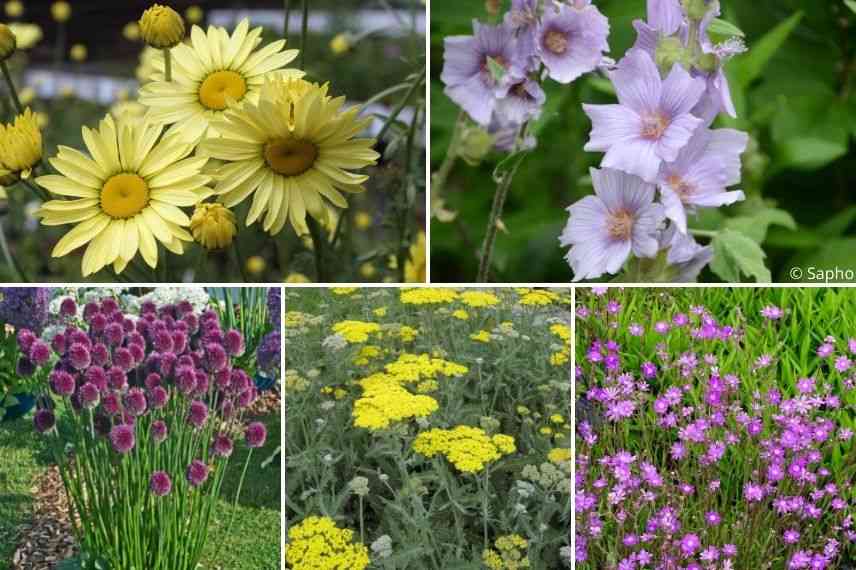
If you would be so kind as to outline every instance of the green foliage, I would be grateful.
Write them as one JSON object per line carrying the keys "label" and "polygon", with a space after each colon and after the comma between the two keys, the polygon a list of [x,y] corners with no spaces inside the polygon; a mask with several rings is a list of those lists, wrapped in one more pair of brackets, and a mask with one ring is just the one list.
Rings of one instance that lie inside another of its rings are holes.
{"label": "green foliage", "polygon": [[711,264],[711,269],[725,281],[736,283],[742,281],[741,275],[753,277],[759,282],[771,282],[771,274],[764,264],[765,254],[758,244],[744,234],[730,229],[726,229],[717,235],[713,241],[714,258]]}

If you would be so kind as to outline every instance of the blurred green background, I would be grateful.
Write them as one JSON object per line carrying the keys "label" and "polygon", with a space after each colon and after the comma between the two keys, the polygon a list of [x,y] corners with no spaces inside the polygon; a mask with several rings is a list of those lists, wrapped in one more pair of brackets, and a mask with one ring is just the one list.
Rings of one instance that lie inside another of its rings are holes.
{"label": "blurred green background", "polygon": [[[753,139],[744,158],[743,187],[748,201],[725,210],[711,211],[691,224],[694,228],[715,230],[727,227],[743,231],[762,246],[774,282],[792,281],[790,268],[801,267],[803,281],[816,280],[809,268],[840,268],[839,277],[856,279],[856,158],[851,145],[856,126],[856,3],[849,6],[842,0],[721,0],[724,18],[743,30],[750,52],[736,58],[726,67],[739,117],[737,121],[719,119],[716,125],[747,130]],[[526,157],[514,181],[503,218],[508,233],[500,232],[495,249],[495,281],[568,282],[572,274],[557,239],[568,218],[567,206],[592,192],[587,169],[598,165],[603,154],[583,152],[591,125],[580,104],[615,102],[610,85],[600,76],[591,74],[568,86],[545,82],[548,99],[538,128],[538,148]],[[446,208],[459,213],[451,224],[432,219],[432,279],[439,281],[471,281],[476,274],[476,253],[483,237],[494,190],[491,173],[503,155],[491,154],[478,168],[457,162],[442,197]],[[432,4],[431,27],[431,165],[435,172],[444,159],[458,110],[444,94],[441,80],[444,36],[472,33],[471,19],[487,20],[484,1],[464,2],[439,1]],[[636,39],[632,20],[645,17],[645,0],[595,0],[594,4],[610,19],[610,56],[618,60]],[[699,278],[704,281],[719,281],[708,268]]]}
{"label": "blurred green background", "polygon": [[[51,16],[51,0],[20,0],[24,13],[12,17],[4,0],[0,0],[0,22],[37,23],[44,36],[32,47],[17,52],[9,62],[18,91],[24,90],[25,105],[40,113],[43,122],[44,158],[53,157],[59,144],[84,149],[80,126],[94,127],[113,105],[93,103],[66,90],[51,97],[39,97],[40,89],[25,90],[28,72],[56,72],[74,77],[102,76],[135,81],[144,43],[124,36],[125,26],[137,20],[154,0],[71,0],[72,15],[66,26],[66,42],[57,49],[58,26]],[[360,103],[424,70],[425,38],[416,25],[426,9],[420,0],[309,0],[310,18],[320,14],[330,19],[324,33],[309,31],[305,62],[309,80],[329,84],[333,96],[345,95],[349,102]],[[383,157],[377,166],[365,170],[371,176],[365,193],[350,199],[351,207],[345,216],[336,252],[330,252],[329,264],[336,265],[332,280],[375,281],[398,277],[387,256],[399,251],[398,209],[403,199],[403,181],[418,180],[407,218],[407,239],[412,243],[424,228],[424,137],[421,132],[415,143],[418,151],[406,158],[403,139],[413,113],[404,112],[378,146]],[[242,223],[250,204],[249,200],[235,208],[239,223],[237,255],[233,249],[209,253],[202,264],[200,246],[188,244],[182,257],[171,256],[166,281],[242,282],[280,282],[284,280],[315,280],[314,255],[307,240],[298,238],[289,224],[275,239],[260,230],[258,224],[247,228]],[[20,184],[6,188],[6,197],[0,200],[0,219],[10,252],[29,282],[79,282],[83,247],[60,259],[49,256],[57,240],[73,227],[46,228],[32,216],[40,203],[29,189]],[[235,21],[258,10],[273,14],[278,27],[265,27],[262,46],[282,38],[283,0],[158,0],[186,16],[188,7],[201,7],[205,27],[214,11],[233,10]],[[300,48],[301,0],[290,0],[289,48]],[[395,25],[382,29],[359,23],[366,13],[395,14]],[[13,119],[4,82],[0,81],[0,118],[5,123]],[[131,265],[119,280],[150,281],[156,277]],[[401,90],[375,100],[385,106],[384,114],[397,105],[406,92]],[[0,281],[17,282],[20,275],[0,257]],[[82,44],[88,49],[85,61],[72,61],[69,52],[73,44]],[[105,270],[87,280],[102,282],[118,281],[111,271]],[[425,107],[421,89],[408,103],[408,110]],[[339,35],[347,37],[347,50],[334,50],[331,41]],[[122,96],[137,97],[134,89],[127,93],[115,93],[117,102]],[[225,25],[230,33],[235,24]]]}

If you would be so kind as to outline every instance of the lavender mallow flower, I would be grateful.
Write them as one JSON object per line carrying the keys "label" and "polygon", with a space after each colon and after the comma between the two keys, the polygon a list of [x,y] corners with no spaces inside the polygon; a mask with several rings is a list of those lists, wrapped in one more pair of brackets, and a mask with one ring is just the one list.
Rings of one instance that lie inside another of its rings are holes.
{"label": "lavender mallow flower", "polygon": [[612,168],[640,176],[647,182],[655,182],[662,163],[676,160],[680,151],[687,145],[693,133],[703,122],[689,112],[697,104],[706,87],[703,79],[694,79],[679,64],[675,64],[665,80],[661,80],[659,72],[652,58],[644,50],[632,50],[619,63],[617,69],[609,74],[618,95],[619,104],[603,105],[584,104],[583,109],[592,120],[592,130],[589,141],[583,148],[587,151],[605,151],[602,167]]}
{"label": "lavender mallow flower", "polygon": [[566,84],[595,69],[601,61],[604,52],[608,50],[609,22],[596,7],[589,5],[576,7],[565,4],[553,4],[546,7],[536,35],[536,52],[546,68],[550,77],[558,82]]}
{"label": "lavender mallow flower", "polygon": [[476,122],[484,126],[489,124],[497,99],[503,97],[507,94],[509,86],[506,81],[497,81],[491,73],[488,61],[490,59],[503,68],[509,70],[515,57],[516,42],[513,30],[504,24],[497,26],[483,25],[474,20],[473,24],[474,36],[452,36],[445,38],[444,63],[441,79],[446,86],[445,93],[469,115]]}
{"label": "lavender mallow flower", "polygon": [[661,249],[668,249],[667,261],[675,271],[671,281],[681,283],[695,282],[701,271],[713,260],[713,248],[709,246],[700,246],[692,236],[680,232],[674,224],[670,224],[662,233],[660,239]]}
{"label": "lavender mallow flower", "polygon": [[745,151],[749,138],[746,133],[730,129],[713,130],[701,128],[696,130],[689,142],[681,151],[675,161],[662,166],[658,179],[662,202],[665,208],[666,217],[673,221],[682,233],[687,233],[687,211],[692,212],[695,207],[718,207],[732,204],[746,198],[742,191],[726,191],[727,187],[739,183],[741,176],[741,154]]}
{"label": "lavender mallow flower", "polygon": [[595,194],[584,198],[569,208],[570,219],[560,239],[562,245],[571,247],[567,259],[574,271],[574,281],[597,278],[606,273],[617,273],[632,252],[638,257],[654,257],[659,249],[656,232],[664,217],[662,206],[654,203],[654,187],[638,178],[619,171],[604,168],[590,170]]}

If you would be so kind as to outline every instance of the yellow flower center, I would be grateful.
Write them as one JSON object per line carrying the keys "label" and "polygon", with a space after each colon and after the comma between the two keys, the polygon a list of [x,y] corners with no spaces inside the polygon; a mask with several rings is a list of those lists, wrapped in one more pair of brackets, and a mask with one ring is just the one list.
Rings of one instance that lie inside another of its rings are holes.
{"label": "yellow flower center", "polygon": [[688,183],[679,176],[673,174],[668,177],[667,181],[668,183],[676,193],[682,202],[686,203],[692,196],[694,192],[693,186]]}
{"label": "yellow flower center", "polygon": [[642,129],[641,136],[646,139],[651,140],[656,140],[661,138],[670,125],[669,119],[660,113],[656,112],[642,117]]}
{"label": "yellow flower center", "polygon": [[101,208],[105,213],[114,218],[128,218],[134,216],[145,208],[149,201],[149,189],[142,177],[132,173],[122,173],[109,178],[101,190]]}
{"label": "yellow flower center", "polygon": [[221,110],[227,108],[227,97],[237,102],[241,100],[247,92],[246,80],[237,72],[226,70],[211,73],[202,83],[199,90],[199,97],[202,104],[208,109]]}
{"label": "yellow flower center", "polygon": [[554,30],[552,30],[547,32],[544,38],[544,43],[548,50],[557,55],[562,55],[567,51],[569,43],[567,35],[561,32]]}
{"label": "yellow flower center", "polygon": [[310,142],[287,138],[285,139],[273,139],[266,144],[264,150],[264,157],[270,168],[280,174],[287,176],[297,176],[309,170],[315,162],[318,156],[318,148]]}
{"label": "yellow flower center", "polygon": [[616,240],[628,240],[632,236],[632,232],[635,220],[633,215],[629,212],[625,210],[622,210],[612,215],[608,222],[608,232],[611,237]]}

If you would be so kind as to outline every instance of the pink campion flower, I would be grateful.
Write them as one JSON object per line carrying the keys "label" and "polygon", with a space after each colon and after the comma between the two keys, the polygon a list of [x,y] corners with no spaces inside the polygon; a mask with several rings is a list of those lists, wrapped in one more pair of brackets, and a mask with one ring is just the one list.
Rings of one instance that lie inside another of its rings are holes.
{"label": "pink campion flower", "polygon": [[596,7],[589,5],[575,7],[564,4],[552,4],[545,7],[543,17],[536,33],[535,50],[551,78],[560,83],[570,83],[585,73],[592,71],[600,64],[604,52],[609,50],[607,39],[609,32],[609,22]]}
{"label": "pink campion flower", "polygon": [[811,563],[812,559],[811,554],[801,550],[794,553],[788,562],[787,570],[797,570],[801,569],[808,568]]}
{"label": "pink campion flower", "polygon": [[799,542],[800,538],[800,534],[797,530],[793,529],[786,529],[783,534],[783,539],[786,544],[795,544]]}
{"label": "pink campion flower", "polygon": [[710,546],[702,551],[699,556],[700,560],[707,562],[714,562],[719,559],[720,551],[714,546]]}
{"label": "pink campion flower", "polygon": [[701,547],[701,543],[697,534],[693,533],[688,533],[681,538],[680,544],[681,550],[685,558],[688,558],[694,555]]}
{"label": "pink campion flower", "polygon": [[747,502],[760,502],[764,497],[764,490],[762,486],[749,482],[744,485],[744,497]]}
{"label": "pink campion flower", "polygon": [[841,373],[848,371],[852,365],[852,361],[846,356],[840,356],[835,359],[834,367],[837,371]]}
{"label": "pink campion flower", "polygon": [[850,353],[856,355],[856,338],[850,338],[848,341],[848,349]]}
{"label": "pink campion flower", "polygon": [[760,315],[767,319],[772,321],[781,319],[780,318],[784,315],[784,311],[780,308],[774,305],[768,305],[760,310]]}
{"label": "pink campion flower", "polygon": [[723,546],[722,551],[723,556],[730,558],[736,557],[738,550],[735,544],[728,543]]}
{"label": "pink campion flower", "polygon": [[658,251],[657,230],[664,217],[662,206],[654,203],[654,187],[633,176],[617,170],[590,168],[595,195],[588,196],[569,207],[570,218],[559,240],[563,246],[572,246],[566,257],[574,272],[574,281],[597,278],[606,273],[614,274],[618,272],[632,253],[639,258],[653,258]]}
{"label": "pink campion flower", "polygon": [[636,336],[642,336],[644,333],[644,327],[636,323],[632,323],[628,328],[629,335]]}
{"label": "pink campion flower", "polygon": [[814,392],[815,388],[815,379],[811,378],[802,378],[797,381],[796,386],[798,391],[804,394]]}
{"label": "pink campion flower", "polygon": [[726,191],[728,187],[739,183],[741,179],[741,156],[748,144],[749,134],[731,129],[717,129],[697,128],[674,162],[665,163],[661,166],[657,181],[667,218],[674,221],[681,233],[687,234],[687,214],[692,214],[699,208],[713,208],[733,204],[746,198],[742,190]]}
{"label": "pink campion flower", "polygon": [[689,143],[694,131],[701,126],[702,120],[689,113],[698,102],[705,89],[705,81],[691,77],[679,64],[675,65],[665,80],[661,80],[660,73],[650,55],[643,50],[633,49],[619,62],[617,69],[609,73],[620,103],[616,105],[582,105],[592,122],[592,132],[584,150],[606,152],[601,166],[636,175],[650,183],[656,182],[662,163],[676,161],[681,150]]}
{"label": "pink campion flower", "polygon": [[830,356],[834,353],[835,348],[833,343],[829,342],[825,342],[818,347],[817,351],[817,355],[822,358],[826,358]]}

